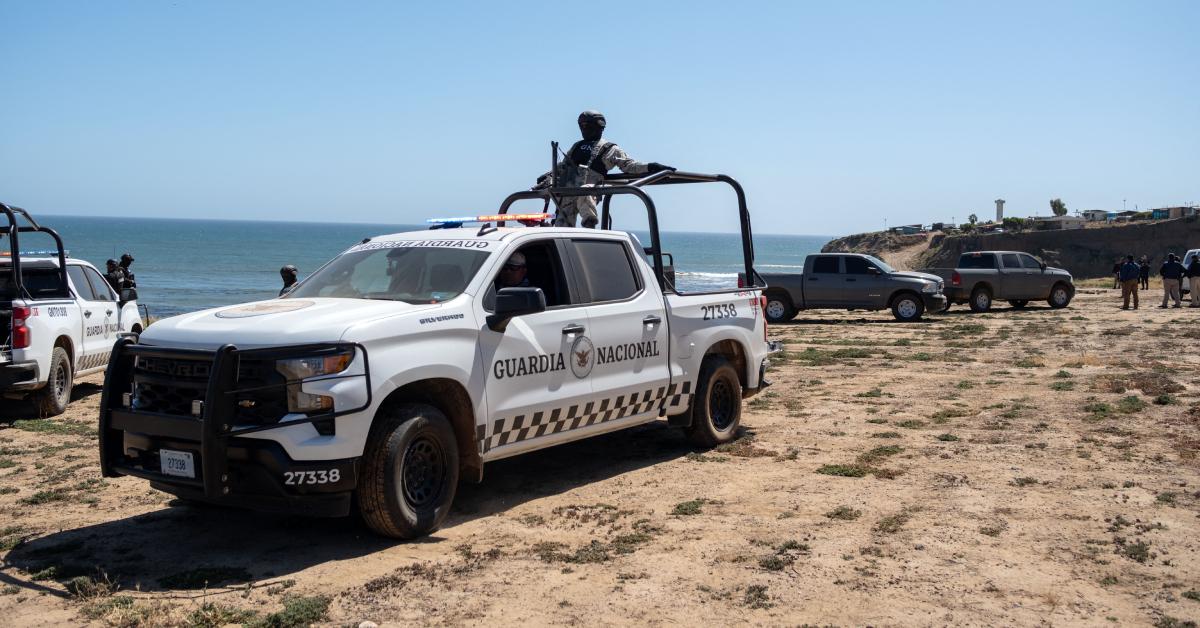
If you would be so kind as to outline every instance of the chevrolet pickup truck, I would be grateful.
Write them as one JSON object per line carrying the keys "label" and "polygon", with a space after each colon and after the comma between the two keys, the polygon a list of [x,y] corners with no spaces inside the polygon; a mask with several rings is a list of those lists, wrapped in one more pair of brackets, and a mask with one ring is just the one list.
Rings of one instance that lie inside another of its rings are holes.
{"label": "chevrolet pickup truck", "polygon": [[[711,447],[734,439],[741,420],[741,401],[766,386],[767,356],[779,347],[767,341],[760,286],[685,295],[673,287],[664,272],[655,211],[644,185],[725,181],[738,192],[747,272],[752,274],[752,243],[742,189],[729,177],[665,171],[626,183],[592,188],[555,187],[514,193],[479,229],[460,226],[468,219],[442,220],[434,230],[371,237],[348,248],[281,298],[197,312],[157,321],[135,340],[125,339],[113,350],[101,403],[100,444],[102,474],[144,477],[154,487],[185,499],[318,516],[344,516],[355,503],[365,522],[379,535],[410,539],[434,531],[447,516],[460,478],[478,482],[488,462],[665,418],[699,446]],[[601,230],[545,227],[549,214],[507,214],[513,201],[586,194],[629,194],[644,200],[650,221],[651,246],[646,248],[631,234],[612,231],[607,202]],[[537,226],[505,226],[515,220]]]}
{"label": "chevrolet pickup truck", "polygon": [[[139,332],[142,328],[134,291],[128,288],[118,295],[89,262],[67,257],[60,237],[51,228],[39,226],[25,210],[0,203],[0,217],[7,218],[7,224],[0,228],[0,241],[7,239],[8,249],[0,253],[0,396],[6,399],[30,398],[41,416],[55,416],[67,410],[75,378],[103,371],[117,338],[122,334]],[[20,235],[39,232],[50,236],[58,247],[53,251],[21,251]],[[18,225],[19,218],[25,218],[29,225]]]}
{"label": "chevrolet pickup truck", "polygon": [[806,256],[802,274],[768,273],[760,275],[769,287],[763,292],[767,300],[766,315],[771,323],[790,321],[801,310],[816,309],[881,310],[890,309],[897,320],[905,322],[919,320],[926,311],[935,312],[943,310],[947,304],[942,292],[942,282],[939,277],[923,273],[899,271],[873,256],[847,253],[832,253]]}
{"label": "chevrolet pickup truck", "polygon": [[981,251],[962,253],[956,268],[928,268],[923,271],[939,276],[946,281],[946,295],[950,303],[968,303],[973,312],[988,312],[996,300],[1006,300],[1014,308],[1024,308],[1030,301],[1045,300],[1053,308],[1063,308],[1069,304],[1075,293],[1072,276],[1066,270],[1047,266],[1044,262],[1027,253],[1010,251]]}

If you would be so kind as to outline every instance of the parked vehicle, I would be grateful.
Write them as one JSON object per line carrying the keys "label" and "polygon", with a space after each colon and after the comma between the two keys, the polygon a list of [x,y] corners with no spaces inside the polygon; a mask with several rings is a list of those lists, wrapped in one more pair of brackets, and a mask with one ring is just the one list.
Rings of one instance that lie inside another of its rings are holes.
{"label": "parked vehicle", "polygon": [[763,292],[767,300],[766,315],[769,321],[775,323],[791,320],[800,310],[817,309],[881,310],[890,309],[898,321],[918,321],[926,311],[939,312],[947,306],[941,278],[925,273],[898,271],[879,259],[869,255],[842,253],[807,255],[802,274],[768,273],[760,275],[769,287]]}
{"label": "parked vehicle", "polygon": [[[1190,249],[1182,258],[1182,263],[1185,269],[1189,266],[1192,260],[1200,256],[1200,249]],[[1190,293],[1191,286],[1189,278],[1185,276],[1182,280],[1181,285],[1181,290],[1184,295]]]}
{"label": "parked vehicle", "polygon": [[[11,399],[30,396],[43,416],[59,415],[67,409],[75,378],[102,371],[107,363],[114,344],[121,333],[138,333],[142,328],[133,289],[116,294],[95,267],[86,261],[68,258],[57,233],[36,223],[25,210],[0,203],[0,214],[8,220],[0,234],[8,236],[9,250],[0,259],[0,396]],[[47,234],[57,243],[57,250],[31,255],[20,251],[20,234],[38,232]],[[18,226],[18,217],[24,218],[29,226]]]}
{"label": "parked vehicle", "polygon": [[[665,171],[610,188],[553,188],[513,193],[481,229],[449,227],[369,238],[342,253],[281,298],[168,318],[114,348],[99,419],[102,474],[148,478],[152,487],[189,499],[322,516],[347,516],[354,502],[372,530],[387,537],[412,538],[436,530],[449,511],[459,478],[479,482],[487,462],[664,418],[684,429],[694,443],[708,447],[733,440],[740,424],[742,399],[764,388],[768,354],[780,348],[767,341],[760,286],[691,294],[677,292],[665,274],[654,207],[643,187],[662,183],[726,182],[739,196],[746,270],[753,276],[751,237],[742,189],[729,177]],[[584,194],[632,194],[645,202],[652,244],[644,250],[634,236],[612,230],[606,202],[600,229],[503,227],[503,220],[544,221],[549,214],[511,216],[506,210],[514,201]],[[500,287],[500,276],[516,251],[526,259],[527,285]]]}
{"label": "parked vehicle", "polygon": [[1008,251],[963,252],[956,268],[931,268],[923,270],[946,280],[945,294],[950,303],[968,303],[973,312],[988,312],[996,300],[1006,300],[1013,308],[1024,308],[1030,301],[1046,300],[1053,309],[1067,307],[1076,292],[1071,274],[1063,269],[1050,267],[1037,258],[1027,253]]}

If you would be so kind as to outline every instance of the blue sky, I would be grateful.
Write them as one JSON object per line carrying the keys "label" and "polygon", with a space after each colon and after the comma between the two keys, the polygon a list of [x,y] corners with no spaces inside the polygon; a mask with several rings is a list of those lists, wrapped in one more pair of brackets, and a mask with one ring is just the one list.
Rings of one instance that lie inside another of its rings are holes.
{"label": "blue sky", "polygon": [[[990,216],[995,198],[1006,198],[1010,215],[1048,214],[1048,199],[1061,196],[1070,209],[1150,207],[1200,200],[1200,2],[1166,2],[524,3],[132,2],[0,2],[0,199],[41,213],[411,223],[429,216],[493,211],[505,194],[528,185],[549,165],[548,140],[575,141],[577,112],[593,107],[608,115],[608,136],[638,159],[733,176],[744,183],[757,233],[843,234],[903,223]],[[662,191],[663,227],[674,230],[735,230],[732,195],[716,187]]]}

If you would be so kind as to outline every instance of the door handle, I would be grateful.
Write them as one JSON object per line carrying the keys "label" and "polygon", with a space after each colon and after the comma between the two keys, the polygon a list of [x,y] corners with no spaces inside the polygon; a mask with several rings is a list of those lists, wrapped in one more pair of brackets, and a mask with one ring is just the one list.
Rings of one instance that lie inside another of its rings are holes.
{"label": "door handle", "polygon": [[855,282],[858,280],[855,278],[847,278],[846,281],[849,282]]}
{"label": "door handle", "polygon": [[111,316],[113,311],[111,310],[106,310],[106,315]]}
{"label": "door handle", "polygon": [[92,314],[93,313],[89,310],[85,311],[84,312],[84,316],[90,318],[90,317]]}
{"label": "door handle", "polygon": [[656,315],[647,315],[642,321],[644,325],[656,325],[661,323],[661,318]]}
{"label": "door handle", "polygon": [[814,277],[809,277],[808,280],[811,281],[816,281],[820,278]]}
{"label": "door handle", "polygon": [[578,324],[571,324],[562,328],[563,335],[583,334],[585,331],[585,326]]}

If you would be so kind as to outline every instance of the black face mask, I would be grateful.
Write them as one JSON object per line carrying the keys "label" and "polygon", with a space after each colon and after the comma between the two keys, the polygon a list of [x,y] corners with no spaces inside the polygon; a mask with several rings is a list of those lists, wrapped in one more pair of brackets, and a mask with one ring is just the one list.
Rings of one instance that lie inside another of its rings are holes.
{"label": "black face mask", "polygon": [[580,130],[583,140],[595,142],[600,139],[604,130],[604,126],[592,120],[584,120],[579,123]]}

